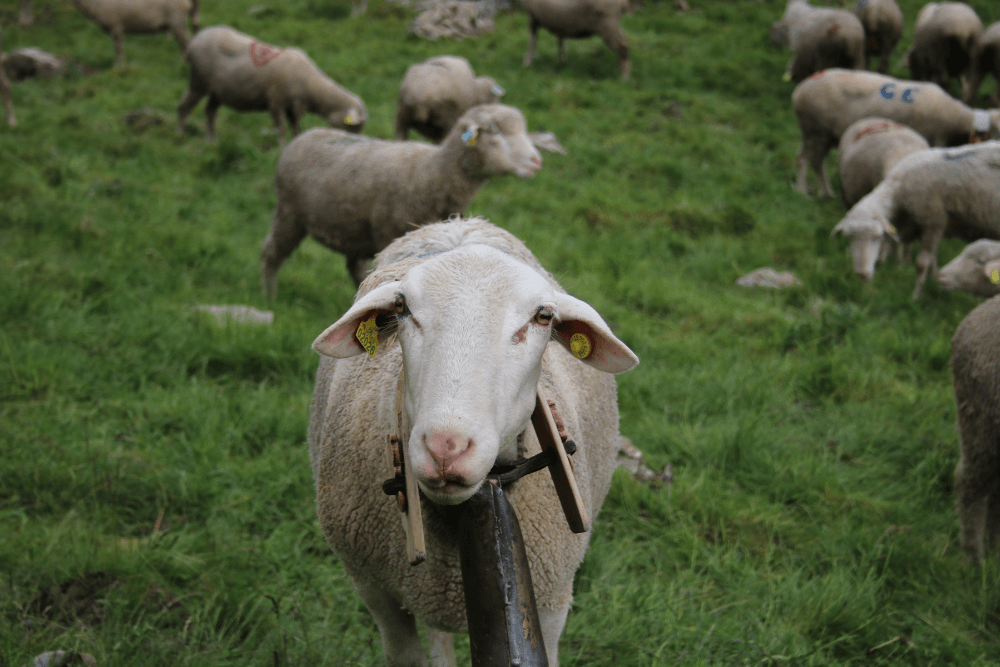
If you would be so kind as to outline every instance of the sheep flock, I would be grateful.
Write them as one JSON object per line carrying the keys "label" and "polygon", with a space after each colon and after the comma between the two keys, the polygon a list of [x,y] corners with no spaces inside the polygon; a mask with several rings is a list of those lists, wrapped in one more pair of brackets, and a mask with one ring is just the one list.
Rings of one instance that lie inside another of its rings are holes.
{"label": "sheep flock", "polygon": [[[260,292],[281,319],[287,287],[277,290],[278,270],[297,265],[305,239],[319,243],[324,262],[342,255],[355,302],[317,314],[327,322],[311,346],[320,355],[309,412],[308,444],[321,531],[377,626],[387,666],[457,665],[451,634],[468,632],[452,509],[482,485],[490,468],[530,456],[539,448],[528,423],[538,390],[554,398],[579,449],[572,462],[591,517],[599,516],[629,427],[619,415],[616,375],[637,367],[641,340],[619,340],[616,325],[563,286],[581,283],[547,270],[523,241],[504,229],[504,214],[475,207],[482,188],[506,188],[545,201],[539,172],[555,187],[574,188],[566,174],[577,150],[607,150],[600,137],[566,137],[570,152],[541,158],[556,140],[531,133],[537,114],[505,80],[505,69],[489,71],[474,59],[441,52],[396,73],[400,85],[376,98],[358,69],[333,72],[320,67],[335,44],[299,49],[290,34],[232,15],[231,25],[201,26],[201,14],[221,15],[214,0],[72,0],[72,6],[114,41],[113,73],[145,76],[124,58],[144,48],[141,33],[169,33],[177,44],[177,81],[163,82],[183,90],[174,108],[152,116],[169,114],[171,139],[180,145],[217,146],[238,130],[228,120],[217,130],[218,114],[267,112],[255,133],[277,135],[269,181],[274,193],[270,230],[247,229],[244,243],[259,249]],[[790,0],[775,10],[770,33],[760,35],[760,48],[788,56],[787,66],[772,73],[788,95],[788,121],[801,141],[773,149],[788,166],[787,197],[818,212],[836,205],[840,221],[817,231],[817,243],[835,244],[851,261],[823,266],[872,291],[888,289],[876,274],[879,263],[913,264],[916,284],[906,304],[917,312],[932,298],[960,290],[986,299],[955,330],[950,349],[960,457],[954,476],[957,540],[969,566],[1000,557],[1000,94],[979,95],[992,76],[1000,87],[1000,22],[985,27],[973,7],[959,2],[928,3],[916,16],[904,15],[894,0],[857,0],[845,7]],[[580,68],[598,68],[614,86],[634,86],[644,78],[643,40],[670,38],[645,34],[630,46],[627,15],[643,8],[625,0],[526,0],[519,8],[527,25],[527,55],[513,63],[541,86]],[[572,609],[574,584],[591,539],[568,531],[547,474],[519,480],[508,492],[524,529],[549,666],[558,667],[560,638]],[[428,560],[410,565],[396,498],[383,494],[384,441],[397,425],[395,410],[405,410],[411,428],[405,456],[417,479],[428,537]],[[20,43],[51,15],[21,0],[16,24],[0,27],[0,85],[6,123],[0,133],[16,133],[38,121],[18,108],[19,96],[32,82],[10,82],[4,71],[4,38]],[[564,40],[598,37],[617,59],[612,77],[608,51],[601,47],[585,59]],[[954,236],[969,244],[939,270],[941,240]],[[376,22],[379,15],[363,0],[338,20]],[[556,58],[537,47],[539,28],[556,36]],[[674,113],[660,95],[657,124]],[[205,99],[204,131],[191,116]],[[330,127],[301,128],[311,114]],[[832,150],[838,158],[833,179],[826,167]],[[593,228],[602,222],[581,203]],[[559,113],[569,116],[581,110],[569,103]]]}

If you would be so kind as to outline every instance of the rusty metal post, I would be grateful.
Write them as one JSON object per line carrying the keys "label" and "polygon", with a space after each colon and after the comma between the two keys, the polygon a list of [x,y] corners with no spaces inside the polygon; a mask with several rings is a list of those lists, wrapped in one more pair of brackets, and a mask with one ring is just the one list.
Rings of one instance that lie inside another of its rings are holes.
{"label": "rusty metal post", "polygon": [[516,515],[500,487],[488,479],[476,494],[463,504],[459,524],[461,566],[471,646],[472,667],[544,667],[548,666],[523,538]]}

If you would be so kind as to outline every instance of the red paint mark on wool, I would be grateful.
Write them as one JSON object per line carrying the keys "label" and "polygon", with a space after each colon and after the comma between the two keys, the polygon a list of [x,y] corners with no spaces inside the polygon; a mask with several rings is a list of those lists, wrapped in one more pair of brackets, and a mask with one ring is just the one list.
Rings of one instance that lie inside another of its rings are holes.
{"label": "red paint mark on wool", "polygon": [[812,79],[818,79],[822,77],[825,73],[825,69],[820,71],[813,74],[808,78]]}
{"label": "red paint mark on wool", "polygon": [[840,26],[835,24],[835,25],[831,26],[828,31],[828,35],[832,36],[833,35],[840,30]]}
{"label": "red paint mark on wool", "polygon": [[859,140],[863,137],[879,133],[882,133],[897,129],[902,129],[902,125],[882,122],[867,128],[859,132],[855,137],[855,141]]}
{"label": "red paint mark on wool", "polygon": [[283,51],[283,49],[279,49],[268,44],[257,41],[252,41],[249,47],[249,53],[252,63],[257,67],[261,67],[276,59]]}

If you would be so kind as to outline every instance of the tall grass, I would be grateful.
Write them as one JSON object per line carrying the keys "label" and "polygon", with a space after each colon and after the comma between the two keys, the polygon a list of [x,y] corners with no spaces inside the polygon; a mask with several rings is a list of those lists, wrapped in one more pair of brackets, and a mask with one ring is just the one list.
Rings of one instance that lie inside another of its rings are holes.
{"label": "tall grass", "polygon": [[[565,665],[994,665],[1000,663],[1000,568],[995,561],[978,570],[962,566],[951,485],[957,445],[948,361],[950,336],[977,299],[928,285],[921,303],[910,302],[915,268],[889,261],[866,286],[854,278],[844,243],[828,237],[843,212],[837,202],[807,199],[791,191],[798,135],[782,73],[789,54],[767,43],[767,28],[784,10],[779,0],[692,0],[696,10],[679,15],[666,0],[648,3],[623,21],[633,53],[633,80],[619,82],[615,57],[595,40],[568,42],[566,63],[557,63],[554,38],[543,32],[532,68],[519,66],[528,40],[524,14],[499,16],[496,31],[474,40],[427,42],[404,32],[413,12],[374,0],[366,16],[350,19],[348,3],[288,0],[249,14],[251,0],[204,3],[203,25],[226,23],[276,45],[296,44],[369,105],[368,135],[391,137],[398,82],[409,64],[443,52],[461,55],[498,80],[533,130],[553,130],[570,153],[548,155],[534,180],[493,179],[469,208],[519,235],[574,294],[591,302],[643,361],[618,381],[623,430],[655,466],[673,465],[673,487],[649,489],[620,472],[596,525],[560,650]],[[350,305],[354,291],[341,257],[308,241],[286,262],[278,301],[267,305],[259,293],[258,249],[270,225],[277,143],[266,114],[219,113],[219,143],[205,142],[200,109],[178,137],[172,112],[187,83],[175,42],[162,36],[128,36],[125,67],[112,69],[112,42],[66,2],[36,0],[36,26],[16,29],[14,2],[0,8],[6,49],[36,45],[72,60],[64,76],[14,86],[19,125],[0,133],[0,665],[19,666],[45,650],[92,652],[103,665],[377,665],[382,659],[377,630],[317,527],[305,435],[316,358],[308,343]],[[272,327],[220,326],[193,305],[236,302],[275,310]],[[795,272],[805,285],[778,292],[737,288],[736,277],[764,265]],[[918,1],[902,0],[908,26],[896,58],[910,42]],[[125,113],[151,109],[152,124],[128,126]],[[1000,18],[996,5],[972,1],[986,24]],[[946,241],[938,261],[948,261],[962,246]]]}

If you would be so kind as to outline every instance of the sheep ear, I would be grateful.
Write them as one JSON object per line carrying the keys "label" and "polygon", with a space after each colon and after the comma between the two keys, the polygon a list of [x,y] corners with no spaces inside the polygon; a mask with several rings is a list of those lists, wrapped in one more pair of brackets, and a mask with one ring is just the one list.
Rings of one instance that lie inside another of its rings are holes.
{"label": "sheep ear", "polygon": [[475,146],[479,133],[479,126],[472,122],[461,136],[461,140],[468,146]]}
{"label": "sheep ear", "polygon": [[311,347],[317,352],[333,358],[347,358],[366,351],[372,356],[376,353],[380,344],[389,334],[380,334],[377,329],[376,318],[380,315],[388,315],[395,316],[395,299],[399,290],[399,282],[390,282],[376,288],[355,302],[348,312],[316,338]]}
{"label": "sheep ear", "polygon": [[565,294],[556,294],[556,303],[559,319],[554,326],[554,338],[580,360],[600,371],[617,374],[632,369],[639,363],[639,359],[627,346],[614,336],[599,314],[586,302]]}
{"label": "sheep ear", "polygon": [[984,272],[987,278],[995,285],[1000,285],[1000,259],[997,259],[986,262],[984,266]]}
{"label": "sheep ear", "polygon": [[492,92],[495,96],[500,97],[504,95],[505,94],[505,90],[500,86],[499,85],[495,85],[492,90]]}
{"label": "sheep ear", "polygon": [[830,238],[835,238],[839,234],[844,234],[846,227],[844,223],[846,222],[846,218],[837,224],[831,233]]}
{"label": "sheep ear", "polygon": [[358,109],[351,109],[348,113],[344,118],[344,125],[356,125],[361,123],[361,115]]}
{"label": "sheep ear", "polygon": [[900,238],[897,231],[895,227],[885,219],[879,218],[879,221],[883,229],[884,233],[898,243],[900,242]]}

